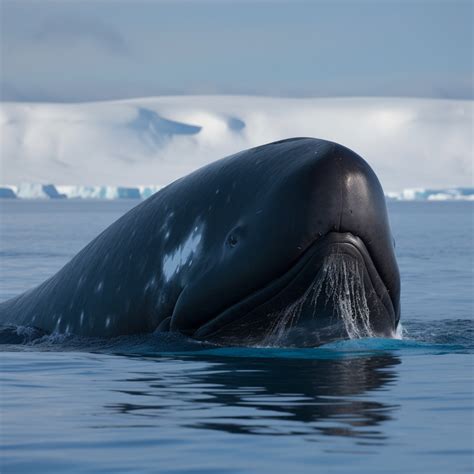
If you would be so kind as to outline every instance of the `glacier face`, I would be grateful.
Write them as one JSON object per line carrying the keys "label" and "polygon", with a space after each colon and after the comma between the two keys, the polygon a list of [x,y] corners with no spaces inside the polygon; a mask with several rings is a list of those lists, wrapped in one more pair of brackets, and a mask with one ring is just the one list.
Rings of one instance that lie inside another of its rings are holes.
{"label": "glacier face", "polygon": [[[395,190],[401,197],[402,190],[419,188],[445,190],[451,187],[472,187],[472,148],[473,101],[381,98],[295,99],[231,96],[177,96],[75,104],[25,103],[1,103],[0,110],[1,183],[13,183],[20,189],[17,195],[43,197],[45,183],[68,183],[68,187],[56,185],[58,193],[71,197],[114,199],[124,197],[146,197],[155,190],[207,163],[246,148],[293,136],[313,136],[335,141],[345,145],[362,155],[375,170],[385,190]],[[157,183],[145,188],[136,183]],[[20,183],[43,183],[43,185],[24,185]]]}

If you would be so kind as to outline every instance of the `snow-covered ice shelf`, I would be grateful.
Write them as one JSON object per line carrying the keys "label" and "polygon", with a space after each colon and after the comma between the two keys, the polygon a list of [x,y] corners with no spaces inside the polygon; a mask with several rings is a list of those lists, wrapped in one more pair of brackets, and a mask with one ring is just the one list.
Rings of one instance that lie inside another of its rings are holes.
{"label": "snow-covered ice shelf", "polygon": [[72,197],[114,199],[124,197],[145,197],[157,190],[154,185],[149,187],[137,186],[137,183],[156,183],[163,186],[205,164],[240,150],[296,135],[318,137],[338,142],[356,151],[370,163],[381,181],[389,196],[399,199],[439,199],[464,198],[463,188],[472,188],[473,101],[399,98],[288,99],[238,96],[176,96],[75,104],[43,103],[0,103],[0,149],[1,153],[0,184],[13,184],[19,197],[55,197],[53,188],[45,189],[45,184],[54,183],[57,193]]}

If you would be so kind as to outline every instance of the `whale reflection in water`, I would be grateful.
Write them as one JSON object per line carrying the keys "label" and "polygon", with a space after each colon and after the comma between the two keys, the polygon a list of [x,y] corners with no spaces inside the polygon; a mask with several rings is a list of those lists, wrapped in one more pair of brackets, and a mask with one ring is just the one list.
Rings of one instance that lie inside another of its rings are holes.
{"label": "whale reflection in water", "polygon": [[[392,413],[399,407],[376,400],[372,393],[396,382],[394,367],[400,363],[398,358],[388,354],[350,358],[312,359],[244,357],[226,357],[202,354],[182,357],[179,373],[166,369],[167,364],[176,364],[176,359],[156,358],[157,370],[153,373],[127,374],[126,388],[119,391],[128,395],[128,403],[111,403],[106,408],[122,414],[148,418],[159,427],[179,409],[183,411],[182,426],[188,428],[223,431],[229,433],[264,435],[286,435],[298,433],[313,436],[339,436],[361,438],[370,443],[381,443],[385,438],[381,425],[392,418]],[[183,364],[188,364],[188,370],[183,370]]]}

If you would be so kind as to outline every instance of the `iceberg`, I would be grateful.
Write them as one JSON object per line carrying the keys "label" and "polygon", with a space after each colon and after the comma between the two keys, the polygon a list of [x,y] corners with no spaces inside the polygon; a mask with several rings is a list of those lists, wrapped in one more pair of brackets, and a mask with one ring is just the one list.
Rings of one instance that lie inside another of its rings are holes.
{"label": "iceberg", "polygon": [[453,200],[474,201],[474,187],[452,187],[445,189],[435,189],[413,188],[405,189],[399,192],[388,192],[386,196],[388,200],[409,201],[451,201]]}
{"label": "iceberg", "polygon": [[68,199],[103,199],[107,200],[122,199],[146,199],[162,188],[162,186],[156,185],[139,185],[130,187],[109,185],[57,185],[56,187],[60,193],[64,194]]}
{"label": "iceberg", "polygon": [[130,187],[99,185],[82,186],[70,185],[58,185],[57,189],[69,199],[104,199],[108,200],[121,199],[143,199],[149,197],[161,187],[154,186],[140,186]]}
{"label": "iceberg", "polygon": [[[23,183],[19,186],[6,186],[0,187],[0,198],[43,199],[56,199],[60,198],[94,200],[140,199],[144,201],[163,187],[159,185],[139,185],[131,187],[108,185],[55,185],[29,184]],[[434,189],[416,188],[409,188],[398,191],[386,192],[387,201],[474,201],[474,187],[451,187],[444,189],[438,188]]]}
{"label": "iceberg", "polygon": [[59,192],[53,184],[22,183],[15,187],[15,193],[18,198],[29,199],[61,199],[67,196]]}
{"label": "iceberg", "polygon": [[15,199],[17,198],[16,191],[13,187],[5,186],[1,186],[0,189],[0,198],[5,199]]}

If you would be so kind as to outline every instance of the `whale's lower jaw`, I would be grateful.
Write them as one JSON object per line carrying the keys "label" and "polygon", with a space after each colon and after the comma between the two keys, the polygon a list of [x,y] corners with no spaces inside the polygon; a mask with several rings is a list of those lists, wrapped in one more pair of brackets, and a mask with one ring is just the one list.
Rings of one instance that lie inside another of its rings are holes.
{"label": "whale's lower jaw", "polygon": [[339,339],[367,337],[392,337],[397,329],[397,316],[385,285],[382,281],[363,242],[352,234],[332,232],[314,244],[301,258],[291,270],[271,284],[230,308],[195,331],[192,337],[224,345],[303,346],[315,346]]}

